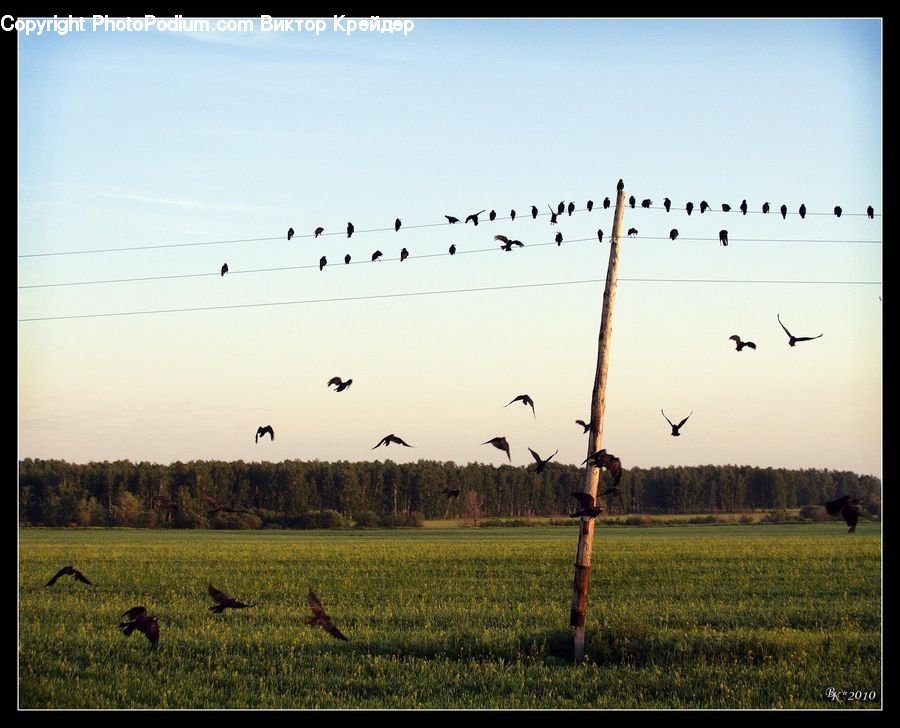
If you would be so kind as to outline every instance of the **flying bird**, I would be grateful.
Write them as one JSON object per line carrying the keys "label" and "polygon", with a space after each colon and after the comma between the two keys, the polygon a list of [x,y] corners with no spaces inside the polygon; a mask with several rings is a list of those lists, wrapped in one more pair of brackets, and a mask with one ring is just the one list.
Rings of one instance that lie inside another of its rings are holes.
{"label": "flying bird", "polygon": [[527,406],[531,406],[533,411],[533,415],[536,420],[536,416],[534,410],[534,403],[528,394],[524,394],[516,397],[504,407],[507,407],[517,401],[522,401],[523,405]]}
{"label": "flying bird", "polygon": [[495,235],[493,239],[501,241],[505,244],[500,247],[504,250],[508,252],[512,250],[512,246],[516,245],[520,247],[524,247],[524,243],[520,241],[516,240],[511,240],[504,235]]}
{"label": "flying bird", "polygon": [[76,580],[89,585],[93,585],[82,573],[70,565],[62,568],[45,584],[45,587],[52,586],[61,576],[72,575]]}
{"label": "flying bird", "polygon": [[746,215],[748,210],[748,206],[745,198],[740,205],[740,209],[742,213],[742,215]]}
{"label": "flying bird", "polygon": [[575,205],[574,202],[570,202],[567,207],[567,213],[570,217],[575,209]]}
{"label": "flying bird", "polygon": [[728,231],[723,229],[719,233],[719,237],[720,243],[724,246],[728,246]]}
{"label": "flying bird", "polygon": [[835,206],[834,209],[834,213],[836,217],[840,218],[842,213],[842,208],[839,206]]}
{"label": "flying bird", "polygon": [[409,255],[409,254],[408,250],[404,247],[401,251],[400,257],[400,261],[403,262]]}
{"label": "flying bird", "polygon": [[459,222],[459,219],[455,217],[447,215],[443,215],[447,218],[449,224],[454,224]]}
{"label": "flying bird", "polygon": [[119,623],[119,627],[127,638],[135,630],[145,634],[150,643],[150,650],[157,650],[159,635],[158,617],[147,614],[145,606],[137,606],[130,609],[120,616],[127,616],[131,621]]}
{"label": "flying bird", "polygon": [[678,230],[673,228],[670,232],[669,236],[672,241],[676,240],[679,234]]}
{"label": "flying bird", "polygon": [[476,227],[479,223],[478,216],[486,211],[484,210],[480,211],[480,212],[468,215],[465,220],[465,224],[471,220]]}
{"label": "flying bird", "polygon": [[644,208],[650,208],[653,202],[649,199],[644,199],[641,204],[643,209]]}
{"label": "flying bird", "polygon": [[352,223],[348,221],[347,226],[347,236],[349,239],[352,235],[355,229]]}
{"label": "flying bird", "polygon": [[874,209],[872,206],[868,206],[867,209],[867,215],[869,219],[874,219]]}
{"label": "flying bird", "polygon": [[700,204],[700,212],[701,214],[705,213],[706,210],[710,208],[710,206],[704,199]]}
{"label": "flying bird", "polygon": [[791,334],[780,320],[780,313],[777,316],[779,323],[789,338],[789,346],[794,347],[797,342],[811,340],[819,338],[823,336],[823,334],[813,337],[796,337]]}
{"label": "flying bird", "polygon": [[602,229],[598,229],[597,233],[599,242],[603,243],[602,242],[603,238],[603,233]]}
{"label": "flying bird", "polygon": [[327,387],[334,385],[336,386],[335,392],[341,392],[351,386],[353,380],[349,379],[343,382],[340,377],[336,376],[330,379],[327,383]]}
{"label": "flying bird", "polygon": [[805,219],[806,213],[806,208],[805,204],[801,204],[800,209],[799,207],[799,212],[801,219]]}
{"label": "flying bird", "polygon": [[565,207],[565,201],[561,201],[558,205],[557,209],[557,213],[558,215],[562,215],[566,208]]}
{"label": "flying bird", "polygon": [[320,259],[319,264],[319,268],[320,272],[327,264],[327,261],[326,256],[322,256]]}
{"label": "flying bird", "polygon": [[600,469],[606,468],[614,477],[614,486],[618,486],[622,473],[621,463],[620,459],[603,449],[597,451],[584,460],[581,464],[589,464]]}
{"label": "flying bird", "polygon": [[629,228],[628,232],[627,233],[628,236],[635,236],[638,234],[638,230],[635,228]]}
{"label": "flying bird", "polygon": [[290,226],[287,234],[287,238],[289,242],[292,238],[294,234],[294,229]]}
{"label": "flying bird", "polygon": [[202,499],[214,507],[208,510],[208,515],[212,516],[216,513],[220,512],[233,513],[244,513],[249,512],[245,509],[236,509],[223,505],[214,498],[205,493],[202,489],[198,487],[199,493]]}
{"label": "flying bird", "polygon": [[451,489],[448,487],[441,491],[447,496],[448,500],[455,497],[458,497],[460,493],[460,489]]}
{"label": "flying bird", "polygon": [[272,442],[274,439],[274,433],[273,429],[270,425],[258,427],[256,434],[255,442],[258,442],[259,437],[269,434]]}
{"label": "flying bird", "polygon": [[619,179],[619,180],[616,187],[617,191],[622,191],[624,188],[624,183],[622,179]]}
{"label": "flying bird", "polygon": [[610,199],[609,197],[605,197],[603,201],[603,208],[607,210],[610,206]]}
{"label": "flying bird", "polygon": [[578,491],[572,491],[571,496],[579,501],[579,510],[569,515],[574,518],[579,517],[594,518],[599,515],[604,511],[603,507],[595,504],[595,499],[591,494]]}
{"label": "flying bird", "polygon": [[334,625],[331,619],[326,613],[321,603],[311,589],[307,595],[307,601],[311,609],[314,616],[304,621],[306,624],[313,627],[320,626],[332,636],[343,641],[350,641],[347,637],[341,633],[339,629]]}
{"label": "flying bird", "polygon": [[455,255],[456,251],[456,247],[455,244],[451,244],[451,245],[448,250],[450,255]]}
{"label": "flying bird", "polygon": [[481,444],[492,444],[496,448],[500,450],[505,451],[507,455],[510,462],[511,462],[511,458],[510,454],[509,445],[505,437],[495,437]]}
{"label": "flying bird", "polygon": [[349,253],[345,255],[344,260],[345,264],[349,264],[351,260],[351,257]]}
{"label": "flying bird", "polygon": [[558,450],[546,459],[542,459],[536,452],[529,447],[528,449],[534,458],[536,462],[536,469],[535,471],[537,474],[542,473],[546,466],[549,462],[558,452]]}
{"label": "flying bird", "polygon": [[531,209],[532,218],[535,220],[538,214],[538,209],[536,206],[532,206]]}
{"label": "flying bird", "polygon": [[164,521],[169,522],[174,521],[178,514],[179,505],[163,495],[159,494],[151,497],[151,507],[165,510]]}
{"label": "flying bird", "polygon": [[550,224],[557,224],[557,219],[558,215],[548,204],[548,208],[550,209]]}
{"label": "flying bird", "polygon": [[221,266],[220,276],[224,276],[228,271],[229,270],[228,265],[229,264],[225,263]]}
{"label": "flying bird", "polygon": [[489,219],[492,223],[496,218],[497,214],[495,210],[492,209],[489,214]]}
{"label": "flying bird", "polygon": [[687,202],[685,208],[687,212],[688,216],[690,216],[694,207],[693,203],[691,202]]}
{"label": "flying bird", "polygon": [[767,202],[765,202],[762,207],[762,210],[763,214],[768,214],[770,209],[770,204]]}
{"label": "flying bird", "polygon": [[736,351],[741,351],[745,346],[755,350],[757,348],[755,343],[750,341],[742,341],[738,335],[732,335],[728,339],[735,341],[736,347]]}
{"label": "flying bird", "polygon": [[394,228],[395,226],[395,232],[399,231],[400,228],[402,224],[402,223],[399,217],[395,221]]}
{"label": "flying bird", "polygon": [[514,221],[516,216],[516,211],[513,209],[511,209],[510,212],[510,217],[511,221]]}
{"label": "flying bird", "polygon": [[680,435],[680,429],[686,422],[692,414],[692,411],[689,415],[676,425],[671,422],[662,409],[661,410],[662,414],[667,420],[672,428],[671,435],[676,437]]}
{"label": "flying bird", "polygon": [[314,238],[318,237],[324,232],[324,228],[320,226],[314,230]]}
{"label": "flying bird", "polygon": [[783,204],[780,209],[783,219],[786,219],[787,210],[787,206]]}
{"label": "flying bird", "polygon": [[848,533],[855,532],[860,512],[861,499],[845,495],[824,504],[829,515],[836,516],[840,515],[849,526]]}
{"label": "flying bird", "polygon": [[593,207],[594,204],[592,200],[588,200],[586,206],[587,211],[590,212],[592,211]]}
{"label": "flying bird", "polygon": [[374,262],[378,260],[383,254],[380,250],[376,250],[372,255],[371,260],[371,262]]}
{"label": "flying bird", "polygon": [[630,196],[628,201],[631,208],[635,208],[636,202],[636,200],[634,196]]}
{"label": "flying bird", "polygon": [[581,425],[583,428],[583,434],[584,434],[588,433],[592,423],[586,423],[582,420],[579,419],[575,421],[575,423]]}
{"label": "flying bird", "polygon": [[208,582],[208,593],[218,604],[209,608],[209,610],[215,613],[222,613],[227,608],[237,609],[251,607],[255,606],[255,604],[246,604],[230,596],[222,591],[215,588],[212,584]]}
{"label": "flying bird", "polygon": [[557,232],[556,236],[555,237],[555,242],[556,242],[558,246],[560,246],[562,241],[563,241],[563,237],[561,232]]}
{"label": "flying bird", "polygon": [[664,199],[664,203],[663,203],[667,213],[670,211],[671,204],[671,200],[667,197]]}
{"label": "flying bird", "polygon": [[375,449],[383,444],[387,447],[392,443],[395,443],[407,447],[413,447],[392,433],[384,437],[371,449]]}
{"label": "flying bird", "polygon": [[730,212],[731,208],[729,204],[724,203],[721,205],[723,213],[724,212]]}

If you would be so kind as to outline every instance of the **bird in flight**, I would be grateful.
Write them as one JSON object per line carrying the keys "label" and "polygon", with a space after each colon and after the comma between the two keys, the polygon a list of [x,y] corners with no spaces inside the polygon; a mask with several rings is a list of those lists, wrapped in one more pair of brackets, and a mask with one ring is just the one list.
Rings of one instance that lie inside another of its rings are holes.
{"label": "bird in flight", "polygon": [[650,208],[653,202],[649,199],[644,199],[641,204],[643,209],[644,208]]}
{"label": "bird in flight", "polygon": [[839,206],[835,206],[834,209],[834,213],[836,217],[840,218],[842,214],[842,208]]}
{"label": "bird in flight", "polygon": [[327,264],[327,261],[326,256],[322,256],[320,259],[319,264],[319,268],[320,272]]}
{"label": "bird in flight", "polygon": [[328,387],[335,385],[336,387],[335,391],[338,392],[344,391],[346,389],[351,386],[353,380],[351,379],[344,381],[339,377],[335,376],[330,379],[327,383]]}
{"label": "bird in flight", "polygon": [[376,250],[372,255],[371,260],[373,262],[377,261],[383,254],[380,250]]}
{"label": "bird in flight", "polygon": [[575,421],[575,423],[581,425],[583,428],[583,434],[584,434],[588,433],[592,424],[592,421],[591,423],[587,423],[582,420],[579,419]]}
{"label": "bird in flight", "polygon": [[748,206],[745,198],[740,205],[740,209],[742,213],[742,215],[746,215],[748,210]]}
{"label": "bird in flight", "polygon": [[532,455],[536,462],[536,473],[542,473],[546,466],[549,462],[558,452],[558,450],[546,459],[542,459],[538,453],[537,453],[529,447],[528,450]]}
{"label": "bird in flight", "polygon": [[869,219],[874,219],[874,209],[872,206],[868,206],[867,209],[867,215]]}
{"label": "bird in flight", "polygon": [[787,210],[787,206],[783,204],[780,209],[783,219],[786,219]]}
{"label": "bird in flight", "polygon": [[383,444],[387,447],[392,443],[395,443],[407,447],[413,447],[392,433],[384,437],[371,449],[375,449]]}
{"label": "bird in flight", "polygon": [[672,241],[676,240],[679,234],[678,230],[673,228],[670,232],[669,236]]}
{"label": "bird in flight", "polygon": [[453,216],[445,215],[444,215],[447,219],[449,224],[454,224],[459,222],[459,219]]}
{"label": "bird in flight", "polygon": [[628,236],[635,236],[638,234],[638,230],[635,228],[629,228],[628,232],[627,233]]}
{"label": "bird in flight", "polygon": [[621,462],[617,457],[609,453],[604,449],[597,451],[584,460],[582,464],[588,464],[601,469],[605,468],[614,476],[614,485],[617,487],[622,475]]}
{"label": "bird in flight", "polygon": [[561,232],[557,232],[556,236],[555,237],[555,242],[556,242],[558,246],[560,246],[562,241],[563,241],[563,237]]}
{"label": "bird in flight", "polygon": [[320,626],[332,636],[343,641],[350,641],[333,623],[331,619],[326,613],[321,603],[311,589],[307,595],[307,601],[311,609],[314,616],[304,622],[311,627]]}
{"label": "bird in flight", "polygon": [[667,213],[670,211],[671,203],[671,201],[667,196],[664,200],[663,204],[665,208]]}
{"label": "bird in flight", "polygon": [[823,334],[813,337],[796,337],[791,334],[780,320],[780,313],[777,316],[779,323],[789,338],[789,346],[794,347],[797,342],[811,340],[819,338],[823,336]]}
{"label": "bird in flight", "polygon": [[840,515],[849,526],[848,533],[855,532],[860,512],[861,499],[845,495],[824,504],[829,515],[836,516]]}
{"label": "bird in flight", "polygon": [[579,510],[569,515],[574,518],[579,517],[594,518],[599,515],[604,511],[603,507],[595,504],[595,499],[591,494],[578,491],[573,491],[570,495],[579,502]]}
{"label": "bird in flight", "polygon": [[505,437],[495,437],[481,444],[491,444],[496,448],[500,450],[505,451],[507,455],[510,462],[511,462],[511,458],[510,454],[509,445]]}
{"label": "bird in flight", "polygon": [[480,212],[468,215],[465,220],[465,224],[471,220],[476,227],[479,223],[478,216],[486,211],[484,210],[480,211]]}
{"label": "bird in flight", "polygon": [[218,512],[235,513],[244,513],[249,512],[245,509],[235,509],[224,505],[220,503],[214,498],[207,494],[198,486],[199,493],[202,499],[208,503],[213,507],[208,511],[208,515],[213,515]]}
{"label": "bird in flight", "polygon": [[165,510],[164,521],[169,522],[174,521],[178,513],[178,504],[172,501],[164,495],[158,494],[151,497],[151,506],[154,508],[159,508]]}
{"label": "bird in flight", "polygon": [[603,201],[603,208],[607,210],[610,206],[610,199],[609,197],[605,197]]}
{"label": "bird in flight", "polygon": [[45,587],[52,586],[61,576],[72,575],[76,580],[89,585],[93,585],[82,573],[70,565],[62,568],[45,584]]}
{"label": "bird in flight", "polygon": [[228,265],[229,264],[225,263],[221,266],[220,276],[224,276],[228,271],[229,270]]}
{"label": "bird in flight", "polygon": [[687,202],[685,208],[688,215],[689,216],[690,216],[694,207],[693,203],[691,202]]}
{"label": "bird in flight", "polygon": [[728,230],[720,230],[719,235],[719,239],[720,243],[724,246],[728,245]]}
{"label": "bird in flight", "polygon": [[706,210],[710,208],[710,206],[704,199],[700,204],[700,212],[701,214],[705,213]]}
{"label": "bird in flight", "polygon": [[512,250],[512,246],[516,245],[520,247],[524,247],[524,243],[520,241],[516,240],[511,240],[503,235],[495,235],[494,239],[502,242],[505,244],[501,246],[501,249],[508,252]]}
{"label": "bird in flight", "polygon": [[570,202],[567,207],[567,213],[570,217],[575,209],[575,205],[574,202]]}
{"label": "bird in flight", "polygon": [[731,208],[726,202],[721,205],[723,213],[724,212],[730,212]]}
{"label": "bird in flight", "polygon": [[320,226],[314,230],[314,238],[318,237],[324,232],[324,228]]}
{"label": "bird in flight", "polygon": [[603,237],[603,233],[602,229],[598,229],[597,233],[598,235],[598,239],[602,244]]}
{"label": "bird in flight", "polygon": [[441,491],[447,496],[448,500],[451,498],[458,497],[460,493],[460,489],[451,489],[448,487]]}
{"label": "bird in flight", "polygon": [[769,202],[765,202],[762,207],[762,210],[763,214],[768,214],[770,209],[770,205]]}
{"label": "bird in flight", "polygon": [[735,341],[736,347],[736,351],[741,351],[744,347],[748,347],[755,350],[757,348],[755,343],[750,341],[742,341],[738,335],[732,335],[728,339]]}
{"label": "bird in flight", "polygon": [[676,425],[671,422],[662,409],[661,410],[663,415],[669,423],[672,428],[671,435],[676,437],[680,435],[680,429],[687,421],[692,414],[692,411],[689,415]]}
{"label": "bird in flight", "polygon": [[451,244],[448,250],[450,255],[455,255],[456,251],[456,247],[455,244]]}
{"label": "bird in flight", "polygon": [[405,247],[401,249],[400,260],[402,262],[407,258],[409,257],[409,253],[407,249]]}
{"label": "bird in flight", "polygon": [[622,179],[619,179],[619,180],[616,187],[617,191],[622,191],[624,188],[624,183]]}
{"label": "bird in flight", "polygon": [[287,238],[289,242],[292,238],[294,234],[294,229],[290,226],[287,234]]}
{"label": "bird in flight", "polygon": [[550,209],[550,224],[557,224],[557,219],[558,213],[556,213],[548,204],[548,208]]}
{"label": "bird in flight", "polygon": [[495,210],[492,209],[489,214],[489,219],[492,223],[496,218],[497,214]]}
{"label": "bird in flight", "polygon": [[255,442],[258,442],[259,436],[265,436],[265,434],[269,434],[273,442],[274,438],[274,430],[270,425],[258,427],[256,434]]}
{"label": "bird in flight", "polygon": [[534,403],[528,394],[524,394],[516,397],[504,407],[507,407],[517,401],[522,401],[523,405],[527,406],[531,406],[533,411],[533,415],[536,420],[536,416],[534,410]]}
{"label": "bird in flight", "polygon": [[511,221],[514,221],[516,216],[516,211],[513,209],[511,209],[510,212],[510,217]]}
{"label": "bird in flight", "polygon": [[636,200],[634,196],[630,196],[628,201],[631,208],[635,208],[636,202]]}
{"label": "bird in flight", "polygon": [[347,236],[349,239],[352,235],[355,229],[352,223],[348,221],[347,226]]}
{"label": "bird in flight", "polygon": [[538,209],[534,204],[531,208],[531,212],[533,220],[534,218],[535,220],[538,214]]}
{"label": "bird in flight", "polygon": [[805,204],[801,204],[800,209],[799,207],[799,212],[801,219],[805,219],[806,213],[806,208]]}
{"label": "bird in flight", "polygon": [[344,260],[345,264],[349,264],[351,260],[351,257],[349,253],[345,255]]}
{"label": "bird in flight", "polygon": [[590,212],[592,211],[593,207],[594,204],[592,200],[588,200],[586,206],[587,211]]}
{"label": "bird in flight", "polygon": [[402,224],[400,218],[396,218],[395,221],[394,228],[395,226],[395,232],[399,231],[400,228]]}
{"label": "bird in flight", "polygon": [[222,613],[227,608],[237,609],[251,607],[255,606],[255,604],[246,604],[230,596],[222,591],[215,588],[212,584],[208,582],[208,593],[218,604],[209,608],[209,610],[215,613]]}
{"label": "bird in flight", "polygon": [[157,617],[149,614],[144,606],[137,606],[130,609],[120,616],[127,616],[131,621],[119,623],[119,627],[127,638],[135,630],[145,634],[150,643],[150,650],[157,650],[159,635],[159,626]]}

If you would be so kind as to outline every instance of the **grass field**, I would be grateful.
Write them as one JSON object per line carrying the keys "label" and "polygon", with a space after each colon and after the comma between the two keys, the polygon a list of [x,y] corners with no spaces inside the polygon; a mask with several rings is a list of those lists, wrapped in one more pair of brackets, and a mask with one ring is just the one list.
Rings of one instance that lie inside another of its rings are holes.
{"label": "grass field", "polygon": [[[398,531],[265,531],[261,532],[25,529],[19,532],[19,707],[32,708],[875,708],[881,707],[881,544],[879,526],[865,522],[853,536],[841,524],[661,527],[649,529],[599,529],[595,541],[588,607],[586,660],[572,665],[569,617],[577,528],[425,529]],[[126,639],[117,628],[121,612],[139,603],[160,618],[160,643],[154,654],[140,632]],[[310,614],[304,595],[312,587],[349,642],[342,642],[302,622]],[[256,607],[217,615],[209,611],[206,581]],[[71,563],[95,583],[94,588],[66,578],[44,589],[49,576]],[[848,692],[842,703],[825,698],[827,688]],[[846,700],[856,690],[869,699]]]}

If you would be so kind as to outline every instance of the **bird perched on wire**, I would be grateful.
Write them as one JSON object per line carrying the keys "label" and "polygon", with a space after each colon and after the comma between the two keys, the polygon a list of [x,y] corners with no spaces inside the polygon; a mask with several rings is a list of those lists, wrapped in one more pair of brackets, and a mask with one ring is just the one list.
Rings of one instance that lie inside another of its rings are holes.
{"label": "bird perched on wire", "polygon": [[628,232],[627,233],[628,236],[635,236],[638,234],[638,230],[635,228],[629,228]]}
{"label": "bird perched on wire", "polygon": [[690,216],[693,210],[694,206],[692,202],[687,202],[685,208],[688,215],[689,216]]}
{"label": "bird perched on wire", "polygon": [[567,213],[570,217],[575,209],[575,205],[574,202],[569,202],[568,206],[567,207]]}
{"label": "bird perched on wire", "polygon": [[144,633],[150,643],[150,650],[157,650],[159,635],[159,625],[157,616],[147,614],[145,606],[137,606],[130,609],[120,616],[127,617],[132,621],[124,622],[120,622],[119,627],[127,638],[135,630]]}
{"label": "bird perched on wire", "polygon": [[653,202],[649,199],[644,199],[641,204],[642,208],[650,208]]}
{"label": "bird perched on wire", "polygon": [[635,208],[636,203],[636,199],[632,194],[629,198],[628,202],[631,208]]}
{"label": "bird perched on wire", "polygon": [[294,229],[290,226],[289,229],[287,233],[287,238],[289,242],[292,238],[294,234]]}
{"label": "bird perched on wire", "polygon": [[706,210],[710,208],[710,206],[704,199],[700,204],[700,212],[701,214],[705,213]]}
{"label": "bird perched on wire", "polygon": [[531,208],[531,212],[533,220],[534,218],[535,220],[538,214],[538,209],[534,204]]}
{"label": "bird perched on wire", "polygon": [[509,460],[511,463],[511,459],[509,445],[505,437],[495,437],[491,439],[480,444],[491,444],[496,448],[503,451],[507,454]]}
{"label": "bird perched on wire", "polygon": [[676,425],[671,422],[662,409],[661,410],[663,415],[672,428],[671,435],[676,437],[680,436],[680,429],[686,422],[692,414],[692,411],[689,415]]}
{"label": "bird perched on wire", "polygon": [[345,255],[344,260],[345,264],[349,264],[351,260],[351,257],[349,253]]}
{"label": "bird perched on wire", "polygon": [[676,240],[679,234],[678,230],[673,228],[670,232],[669,236],[672,241]]}
{"label": "bird perched on wire", "polygon": [[728,246],[728,231],[723,229],[719,233],[719,239],[720,243],[724,246]]}
{"label": "bird perched on wire", "polygon": [[507,407],[517,401],[522,401],[523,405],[527,406],[531,406],[533,411],[533,415],[536,419],[534,408],[534,403],[528,394],[524,394],[516,397],[504,407]]}
{"label": "bird perched on wire", "polygon": [[590,212],[592,211],[593,207],[594,204],[592,200],[588,200],[586,206],[587,211]]}
{"label": "bird perched on wire", "polygon": [[345,641],[350,641],[333,623],[331,619],[326,613],[321,603],[312,590],[307,593],[307,601],[311,609],[314,616],[304,621],[310,627],[320,626],[333,637]]}
{"label": "bird perched on wire", "polygon": [[229,270],[228,265],[229,264],[225,263],[221,266],[220,276],[224,276],[228,271]]}
{"label": "bird perched on wire", "polygon": [[799,210],[799,212],[801,219],[805,219],[806,213],[806,208],[805,204],[801,204]]}
{"label": "bird perched on wire", "polygon": [[560,246],[562,241],[563,241],[563,237],[561,232],[557,232],[556,236],[555,237],[555,241],[558,246]]}
{"label": "bird perched on wire", "polygon": [[542,459],[536,452],[529,447],[528,450],[532,455],[536,462],[536,468],[535,472],[538,474],[542,473],[546,466],[549,462],[558,452],[558,450],[546,459]]}
{"label": "bird perched on wire", "polygon": [[724,212],[730,212],[731,208],[730,204],[724,203],[721,205],[723,213]]}
{"label": "bird perched on wire", "polygon": [[519,247],[524,247],[524,243],[518,240],[511,240],[503,235],[495,235],[494,239],[503,242],[501,249],[508,252],[512,250],[512,246],[515,245]]}
{"label": "bird perched on wire", "polygon": [[459,219],[453,216],[445,215],[444,215],[447,219],[449,224],[454,224],[459,222]]}
{"label": "bird perched on wire", "polygon": [[489,214],[489,219],[492,223],[496,219],[497,215],[496,211],[492,209]]}
{"label": "bird perched on wire", "polygon": [[62,568],[43,586],[47,587],[52,586],[60,577],[68,575],[73,576],[75,580],[90,585],[94,585],[82,573],[70,565]]}
{"label": "bird perched on wire", "polygon": [[340,377],[336,376],[330,379],[327,384],[327,388],[333,385],[336,387],[335,392],[341,392],[350,387],[353,381],[354,380],[350,379],[343,381]]}
{"label": "bird perched on wire", "polygon": [[736,342],[736,351],[741,351],[744,347],[748,347],[755,350],[757,347],[755,343],[750,341],[742,341],[738,335],[733,335],[728,338]]}
{"label": "bird perched on wire", "polygon": [[256,604],[246,604],[220,590],[216,589],[212,584],[208,582],[208,594],[218,603],[208,609],[215,613],[222,613],[226,608],[239,609],[243,608],[254,607]]}
{"label": "bird perched on wire", "polygon": [[842,214],[842,208],[839,206],[835,206],[834,209],[834,213],[837,218],[840,218]]}
{"label": "bird perched on wire", "polygon": [[562,215],[565,209],[565,201],[561,201],[558,205],[557,210],[557,215]]}
{"label": "bird perched on wire", "polygon": [[602,243],[603,237],[603,233],[602,229],[598,229],[597,233],[598,237],[598,241]]}
{"label": "bird perched on wire", "polygon": [[456,248],[455,244],[451,244],[448,250],[449,254],[454,256],[456,252]]}
{"label": "bird perched on wire", "polygon": [[667,213],[670,211],[671,205],[671,201],[667,196],[664,200],[663,204],[665,209]]}
{"label": "bird perched on wire", "polygon": [[811,337],[796,337],[791,334],[780,320],[780,314],[777,314],[778,321],[781,326],[789,338],[789,346],[794,347],[797,342],[811,340],[819,338],[823,336],[823,333],[817,336]]}
{"label": "bird perched on wire", "polygon": [[583,427],[583,434],[588,433],[593,423],[591,422],[587,423],[580,419],[579,419],[574,422],[580,425]]}
{"label": "bird perched on wire", "polygon": [[513,221],[515,220],[516,216],[516,211],[513,209],[511,209],[510,212],[510,220]]}
{"label": "bird perched on wire", "polygon": [[591,494],[577,491],[573,491],[570,495],[579,502],[579,510],[569,515],[574,518],[581,517],[585,517],[589,519],[594,518],[602,513],[605,509],[601,506],[595,504],[595,499]]}
{"label": "bird perched on wire", "polygon": [[347,237],[350,238],[355,230],[354,226],[351,222],[347,222]]}
{"label": "bird perched on wire", "polygon": [[787,206],[783,204],[780,209],[783,219],[786,219],[787,210]]}
{"label": "bird perched on wire", "polygon": [[609,197],[605,197],[603,201],[603,208],[607,210],[610,206],[610,199]]}
{"label": "bird perched on wire", "polygon": [[844,495],[825,504],[826,511],[832,516],[841,516],[849,526],[848,533],[855,532],[860,512],[860,506],[862,501],[849,495]]}
{"label": "bird perched on wire", "polygon": [[406,447],[415,447],[408,444],[400,438],[396,436],[392,433],[384,437],[371,449],[375,449],[382,445],[389,446],[392,442]]}
{"label": "bird perched on wire", "polygon": [[622,179],[620,178],[618,182],[616,187],[617,191],[622,191],[624,188],[624,183]]}
{"label": "bird perched on wire", "polygon": [[484,210],[480,211],[480,212],[468,215],[465,220],[465,224],[471,220],[476,227],[479,223],[478,216],[486,211]]}
{"label": "bird perched on wire", "polygon": [[742,215],[746,215],[748,210],[748,206],[745,198],[741,203],[740,208]]}
{"label": "bird perched on wire", "polygon": [[769,202],[765,202],[762,207],[762,213],[764,214],[768,214],[770,209],[770,205]]}
{"label": "bird perched on wire", "polygon": [[409,253],[407,249],[405,247],[401,249],[400,260],[402,262],[407,258],[409,257]]}
{"label": "bird perched on wire", "polygon": [[395,232],[399,231],[400,228],[402,224],[400,218],[396,218],[395,221],[394,228],[395,226]]}
{"label": "bird perched on wire", "polygon": [[324,231],[324,227],[318,226],[314,231],[314,238],[318,238]]}
{"label": "bird perched on wire", "polygon": [[327,264],[327,261],[326,256],[322,256],[320,259],[319,264],[319,268],[320,272]]}
{"label": "bird perched on wire", "polygon": [[874,210],[873,206],[868,206],[867,209],[867,215],[869,219],[874,219]]}
{"label": "bird perched on wire", "polygon": [[557,219],[558,215],[548,204],[548,208],[550,209],[550,224],[557,224]]}
{"label": "bird perched on wire", "polygon": [[372,255],[371,260],[371,262],[374,262],[378,260],[383,254],[380,250],[376,250]]}
{"label": "bird perched on wire", "polygon": [[259,437],[269,434],[272,442],[274,439],[274,430],[270,425],[258,427],[256,434],[255,442],[258,442]]}

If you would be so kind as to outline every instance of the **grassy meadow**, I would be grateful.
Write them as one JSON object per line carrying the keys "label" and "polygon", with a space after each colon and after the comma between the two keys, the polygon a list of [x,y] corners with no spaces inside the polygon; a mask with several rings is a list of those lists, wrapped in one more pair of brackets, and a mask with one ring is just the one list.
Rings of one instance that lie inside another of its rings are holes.
{"label": "grassy meadow", "polygon": [[[595,535],[587,618],[586,659],[573,666],[569,617],[578,526],[524,528],[234,532],[108,529],[24,529],[19,531],[19,708],[868,708],[881,708],[881,542],[878,524],[864,523],[850,536],[842,524],[602,528]],[[160,618],[159,651],[153,652],[140,632],[126,639],[117,628],[121,613],[139,603]],[[302,623],[310,614],[304,595],[312,587],[349,643]],[[256,607],[213,614],[206,581]],[[96,584],[92,587],[65,577],[48,589],[42,586],[61,566],[72,564]],[[825,698],[827,689],[875,694],[875,699],[837,702]]]}

